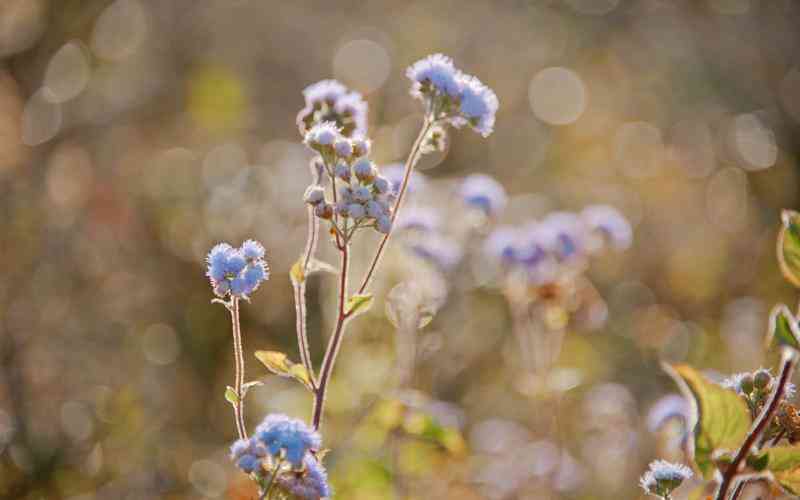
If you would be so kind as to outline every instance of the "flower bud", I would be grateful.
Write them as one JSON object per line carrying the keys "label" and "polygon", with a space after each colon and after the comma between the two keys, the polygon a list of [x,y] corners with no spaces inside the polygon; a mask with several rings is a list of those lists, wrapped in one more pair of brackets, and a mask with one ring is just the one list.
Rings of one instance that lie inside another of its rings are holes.
{"label": "flower bud", "polygon": [[315,206],[314,214],[318,217],[324,219],[331,219],[333,215],[333,208],[331,204],[327,203],[320,203]]}
{"label": "flower bud", "polygon": [[351,174],[350,167],[344,163],[340,163],[335,166],[334,171],[334,175],[339,178],[347,182],[349,182],[351,178]]}
{"label": "flower bud", "polygon": [[386,178],[381,176],[377,176],[373,181],[373,185],[379,194],[384,194],[389,192],[391,186],[389,182]]}
{"label": "flower bud", "polygon": [[343,138],[338,140],[334,144],[334,148],[338,156],[344,158],[348,158],[352,155],[353,151],[353,147],[349,140]]}
{"label": "flower bud", "polygon": [[748,395],[752,394],[754,387],[754,376],[748,373],[744,374],[740,380],[740,388],[743,394]]}
{"label": "flower bud", "polygon": [[376,170],[372,162],[364,158],[362,158],[355,163],[353,167],[353,171],[356,177],[361,181],[365,183],[369,183],[374,179],[376,174]]}
{"label": "flower bud", "polygon": [[317,205],[325,200],[325,195],[324,190],[321,186],[313,185],[308,187],[304,195],[304,202],[313,205]]}
{"label": "flower bud", "polygon": [[369,189],[365,187],[360,186],[353,189],[353,200],[360,203],[365,203],[372,199],[372,195]]}
{"label": "flower bud", "polygon": [[391,231],[392,225],[391,218],[387,215],[382,215],[376,219],[376,230],[383,234],[387,234]]}
{"label": "flower bud", "polygon": [[351,218],[355,220],[358,220],[362,218],[367,214],[363,206],[357,203],[353,203],[348,206],[348,210]]}
{"label": "flower bud", "polygon": [[357,138],[352,141],[353,151],[353,157],[361,157],[369,155],[371,148],[371,143],[368,139],[362,138]]}
{"label": "flower bud", "polygon": [[764,369],[759,369],[753,376],[753,381],[754,387],[760,391],[768,390],[771,385],[772,381],[772,377],[768,371]]}

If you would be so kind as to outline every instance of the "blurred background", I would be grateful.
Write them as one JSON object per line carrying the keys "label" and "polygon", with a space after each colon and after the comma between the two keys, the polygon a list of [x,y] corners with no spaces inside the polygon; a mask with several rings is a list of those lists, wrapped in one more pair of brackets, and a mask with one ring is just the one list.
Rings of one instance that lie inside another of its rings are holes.
{"label": "blurred background", "polygon": [[[507,304],[485,273],[485,258],[467,248],[463,273],[440,276],[435,318],[416,335],[415,373],[398,387],[398,333],[384,314],[387,294],[397,283],[434,274],[396,241],[376,282],[377,305],[350,325],[331,390],[324,432],[328,467],[338,499],[596,499],[643,498],[636,480],[653,457],[679,459],[675,427],[653,433],[646,423],[652,404],[676,390],[659,361],[687,362],[723,373],[753,369],[771,361],[761,348],[768,310],[778,299],[793,304],[796,295],[780,277],[773,251],[781,208],[797,207],[800,129],[800,3],[793,0],[631,0],[279,2],[255,0],[1,0],[0,13],[0,497],[32,499],[256,498],[248,480],[230,464],[226,449],[235,436],[233,415],[222,393],[234,380],[229,315],[212,303],[203,260],[213,243],[254,237],[266,244],[272,277],[242,310],[248,379],[265,382],[248,394],[246,411],[251,429],[268,411],[308,418],[311,397],[294,381],[270,376],[251,354],[256,349],[284,350],[297,360],[289,269],[305,241],[305,209],[300,199],[309,181],[308,158],[294,123],[305,85],[331,76],[363,93],[369,102],[373,156],[381,165],[404,160],[421,122],[420,105],[409,97],[404,68],[429,53],[443,52],[495,90],[501,102],[495,132],[487,141],[467,130],[452,134],[449,151],[422,161],[433,195],[426,201],[456,225],[465,217],[452,193],[459,177],[478,171],[497,177],[512,197],[501,222],[514,224],[558,210],[605,202],[619,208],[634,225],[634,247],[594,262],[589,275],[608,309],[590,328],[569,328],[547,398],[526,390]],[[320,274],[309,281],[310,332],[317,363],[331,327],[333,275]],[[367,234],[356,250],[355,274],[360,275],[376,237]],[[320,255],[334,263],[332,247],[323,239]]]}

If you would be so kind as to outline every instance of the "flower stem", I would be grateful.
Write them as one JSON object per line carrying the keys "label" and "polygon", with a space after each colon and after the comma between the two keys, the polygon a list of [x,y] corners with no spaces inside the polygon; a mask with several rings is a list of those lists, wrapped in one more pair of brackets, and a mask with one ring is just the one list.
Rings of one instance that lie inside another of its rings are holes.
{"label": "flower stem", "polygon": [[729,466],[725,469],[720,486],[715,497],[716,500],[726,500],[728,492],[739,471],[740,467],[747,457],[755,443],[759,440],[768,427],[780,405],[797,363],[798,354],[789,348],[784,348],[781,359],[781,366],[776,387],[764,408],[755,421],[748,435]]}
{"label": "flower stem", "polygon": [[296,319],[296,330],[301,360],[308,373],[311,380],[312,386],[316,386],[316,379],[310,353],[307,331],[306,280],[310,263],[316,250],[319,226],[319,222],[313,211],[313,207],[308,207],[307,211],[308,221],[308,229],[307,240],[302,261],[302,268],[303,280],[296,280],[293,276],[291,279],[294,296]]}
{"label": "flower stem", "polygon": [[[423,125],[413,145],[405,164],[404,175],[396,201],[392,210],[391,220],[393,224],[397,217],[407,189],[412,171],[421,157],[422,145],[435,121],[430,116],[426,115]],[[391,227],[389,232],[382,238],[378,246],[376,253],[371,262],[358,290],[358,294],[363,294],[367,288],[375,272],[387,243],[392,233]]]}
{"label": "flower stem", "polygon": [[327,347],[321,368],[318,382],[315,392],[314,405],[312,415],[313,428],[319,430],[323,414],[327,388],[333,369],[334,364],[340,348],[348,316],[345,310],[348,292],[349,250],[349,242],[344,242],[340,250],[341,258],[340,281],[338,295],[338,309],[336,325]]}
{"label": "flower stem", "polygon": [[240,439],[247,439],[247,434],[244,420],[243,407],[243,393],[242,388],[244,381],[244,361],[240,323],[239,306],[239,298],[231,297],[230,309],[232,324],[234,350],[235,370],[235,381],[234,390],[236,394],[236,402],[233,404],[237,430]]}

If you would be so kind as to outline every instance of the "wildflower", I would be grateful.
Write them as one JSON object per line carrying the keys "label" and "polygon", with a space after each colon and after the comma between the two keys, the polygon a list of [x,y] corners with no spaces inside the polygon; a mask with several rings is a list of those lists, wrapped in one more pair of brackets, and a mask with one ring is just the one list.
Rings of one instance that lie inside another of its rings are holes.
{"label": "wildflower", "polygon": [[287,461],[296,469],[301,468],[304,459],[308,450],[318,450],[322,444],[319,434],[311,429],[302,421],[279,414],[272,414],[267,416],[261,424],[257,427],[254,435],[272,456],[276,457],[284,453]]}
{"label": "wildflower", "polygon": [[347,210],[351,219],[356,220],[362,219],[366,215],[366,211],[364,207],[360,204],[356,203],[351,203],[353,204],[348,205]]}
{"label": "wildflower", "polygon": [[368,106],[359,93],[351,91],[336,80],[323,80],[307,87],[303,92],[305,100],[305,107],[298,113],[296,121],[300,132],[304,137],[315,125],[328,121],[335,123],[340,129],[341,134],[348,138],[365,135],[367,130],[367,118]]}
{"label": "wildflower", "polygon": [[348,158],[352,156],[353,150],[352,143],[348,140],[343,138],[338,140],[334,143],[334,148],[338,156],[344,158]]}
{"label": "wildflower", "polygon": [[318,500],[332,496],[331,489],[329,485],[326,471],[323,465],[313,456],[309,454],[303,460],[303,469],[298,471],[293,471],[279,475],[276,480],[277,486],[285,492],[300,500]]}
{"label": "wildflower", "polygon": [[309,204],[313,205],[317,205],[325,200],[325,192],[323,188],[319,186],[313,185],[306,190],[306,192],[304,195],[304,201]]}
{"label": "wildflower", "polygon": [[349,92],[338,99],[333,107],[336,114],[341,117],[344,126],[348,127],[347,136],[362,136],[366,134],[367,130],[368,105],[359,92]]}
{"label": "wildflower", "polygon": [[368,156],[371,150],[371,141],[363,137],[358,137],[353,140],[353,156],[356,157]]}
{"label": "wildflower", "polygon": [[374,178],[376,174],[376,170],[374,166],[371,161],[367,160],[366,158],[362,158],[356,162],[353,166],[353,172],[358,179],[363,182],[367,183],[371,182]]}
{"label": "wildflower", "polygon": [[647,416],[647,426],[651,432],[655,432],[662,428],[665,423],[673,419],[683,420],[684,424],[688,422],[691,410],[690,404],[685,397],[677,394],[670,394],[659,399],[651,407]]}
{"label": "wildflower", "polygon": [[543,238],[549,250],[553,252],[560,262],[573,262],[585,256],[586,246],[586,238],[585,227],[578,216],[570,212],[555,212],[548,215],[541,223],[540,228],[543,232]]}
{"label": "wildflower", "polygon": [[[476,77],[462,74],[459,77],[460,86],[462,90],[460,96],[460,109],[461,119],[470,125],[473,129],[484,137],[488,137],[492,133],[495,121],[495,115],[499,106],[499,102],[496,94]],[[458,125],[461,120],[457,119],[454,123]]]}
{"label": "wildflower", "polygon": [[504,189],[501,184],[491,177],[484,174],[473,174],[464,179],[459,191],[462,198],[467,205],[479,209],[489,216],[494,216],[503,210],[507,202],[507,197]]}
{"label": "wildflower", "polygon": [[389,192],[390,186],[389,181],[385,177],[381,176],[377,176],[373,181],[373,185],[376,191],[380,194],[385,194]]}
{"label": "wildflower", "polygon": [[334,143],[341,139],[340,128],[334,122],[326,121],[313,126],[305,135],[305,144],[310,148],[321,153],[328,150],[332,150]]}
{"label": "wildflower", "polygon": [[387,215],[382,215],[376,218],[376,223],[375,227],[377,231],[383,234],[387,234],[391,232],[392,222],[391,218]]}
{"label": "wildflower", "polygon": [[431,263],[442,271],[446,272],[455,268],[460,262],[463,255],[461,247],[455,242],[449,239],[439,236],[430,235],[423,240],[415,242],[409,245],[409,251],[418,257]]}
{"label": "wildflower", "polygon": [[324,219],[331,219],[333,216],[334,210],[332,205],[328,203],[318,203],[314,208],[314,212],[317,217]]}
{"label": "wildflower", "polygon": [[323,104],[327,104],[332,106],[342,97],[348,92],[347,87],[335,80],[323,80],[308,86],[302,91],[307,105],[319,107]]}
{"label": "wildflower", "polygon": [[398,217],[396,224],[397,230],[414,230],[422,232],[432,232],[439,228],[441,221],[438,213],[431,209],[420,207],[405,207]]}
{"label": "wildflower", "polygon": [[237,467],[246,473],[251,473],[261,471],[264,459],[267,455],[267,450],[259,441],[252,439],[239,439],[230,447],[230,458],[236,463]]}
{"label": "wildflower", "polygon": [[581,218],[591,231],[599,232],[604,240],[609,243],[612,248],[620,250],[624,250],[630,247],[633,237],[632,230],[630,224],[624,216],[617,210],[613,207],[606,205],[594,205],[584,208],[580,215]]}
{"label": "wildflower", "polygon": [[246,240],[240,249],[235,249],[227,243],[222,243],[214,246],[207,256],[207,274],[215,294],[223,298],[229,294],[244,299],[257,289],[261,283],[269,278],[269,267],[264,259],[265,253],[263,245],[253,240]]}
{"label": "wildflower", "polygon": [[422,99],[427,95],[436,94],[457,98],[461,91],[458,79],[459,73],[454,66],[451,58],[440,54],[433,54],[411,65],[407,70],[406,75],[412,82],[411,96]]}
{"label": "wildflower", "polygon": [[343,163],[338,163],[334,168],[334,175],[338,178],[343,180],[346,182],[350,182],[351,176],[351,169],[347,164]]}
{"label": "wildflower", "polygon": [[646,493],[663,498],[667,497],[686,480],[692,477],[692,471],[687,467],[681,464],[676,464],[661,460],[653,461],[649,466],[649,470],[640,478],[640,484]]}

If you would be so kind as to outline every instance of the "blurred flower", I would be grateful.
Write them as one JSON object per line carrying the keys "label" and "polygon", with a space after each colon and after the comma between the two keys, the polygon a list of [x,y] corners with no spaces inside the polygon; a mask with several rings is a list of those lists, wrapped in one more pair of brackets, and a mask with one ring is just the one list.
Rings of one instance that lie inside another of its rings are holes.
{"label": "blurred flower", "polygon": [[434,54],[416,62],[406,70],[406,75],[412,82],[411,95],[416,98],[423,99],[426,95],[437,94],[457,98],[462,90],[458,80],[459,73],[454,66],[451,58],[440,54]]}
{"label": "blurred flower", "polygon": [[261,470],[263,464],[263,460],[267,455],[267,449],[258,441],[251,438],[249,439],[239,439],[230,447],[230,457],[242,471],[249,474]]}
{"label": "blurred flower", "polygon": [[326,121],[315,125],[305,134],[304,143],[310,148],[321,153],[333,151],[333,144],[341,139],[340,130],[336,123],[331,121]]}
{"label": "blurred flower", "polygon": [[441,236],[429,235],[422,240],[410,243],[408,247],[413,254],[425,260],[430,262],[443,271],[449,271],[456,267],[461,260],[463,253],[462,249],[455,241]]}
{"label": "blurred flower", "polygon": [[[460,75],[459,79],[462,89],[460,97],[460,112],[465,122],[469,124],[474,130],[480,133],[483,137],[487,137],[492,133],[495,121],[495,114],[499,106],[499,102],[496,94],[476,77],[467,75]],[[460,123],[456,120],[454,123]]]}
{"label": "blurred flower", "polygon": [[473,174],[464,179],[459,190],[459,194],[467,205],[482,210],[486,215],[495,216],[504,209],[507,202],[507,196],[505,191],[501,184],[491,177],[484,174]]}
{"label": "blurred flower", "polygon": [[681,395],[675,394],[671,394],[658,399],[650,409],[647,416],[647,427],[651,432],[655,432],[662,428],[666,422],[672,419],[681,419],[684,423],[688,422],[691,408],[687,399]]}
{"label": "blurred flower", "polygon": [[300,133],[304,136],[317,124],[327,121],[334,122],[339,128],[344,137],[359,137],[365,135],[367,131],[367,122],[368,106],[359,93],[351,91],[342,84],[335,80],[323,80],[304,88],[305,107],[297,114],[297,123]]}
{"label": "blurred flower", "polygon": [[439,215],[435,210],[423,207],[404,207],[403,211],[399,214],[396,223],[397,230],[414,230],[422,232],[431,232],[435,230],[440,226],[441,222]]}
{"label": "blurred flower", "polygon": [[304,457],[302,470],[292,471],[279,475],[276,480],[277,486],[289,494],[300,500],[317,500],[331,496],[331,492],[326,471],[323,465],[312,455],[310,453]]}
{"label": "blurred flower", "polygon": [[606,205],[592,205],[583,209],[580,216],[584,223],[593,231],[599,232],[602,237],[613,249],[624,250],[630,247],[633,238],[632,229],[626,218],[616,208]]}
{"label": "blurred flower", "polygon": [[670,495],[672,491],[682,484],[685,480],[692,477],[692,471],[687,467],[681,464],[676,464],[661,460],[653,461],[649,466],[649,470],[640,478],[640,484],[646,493],[656,496],[664,498]]}
{"label": "blurred flower", "polygon": [[[405,168],[402,163],[391,163],[380,168],[381,174],[389,183],[392,193],[398,195],[404,176]],[[424,188],[426,184],[427,180],[426,176],[415,170],[411,172],[408,184],[406,195],[411,194]]]}

